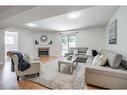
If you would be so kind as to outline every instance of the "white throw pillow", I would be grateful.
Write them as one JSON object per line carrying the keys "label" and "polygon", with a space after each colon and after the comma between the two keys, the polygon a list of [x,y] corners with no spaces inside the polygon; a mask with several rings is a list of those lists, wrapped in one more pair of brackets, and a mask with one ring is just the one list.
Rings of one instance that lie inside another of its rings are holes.
{"label": "white throw pillow", "polygon": [[97,62],[96,66],[102,66],[106,64],[107,59],[108,58],[103,55],[100,55],[99,58],[98,62]]}
{"label": "white throw pillow", "polygon": [[96,65],[100,60],[100,56],[98,55],[96,55],[93,60],[92,65]]}
{"label": "white throw pillow", "polygon": [[27,54],[26,53],[23,57],[24,60],[28,62],[31,62],[31,57]]}
{"label": "white throw pillow", "polygon": [[92,49],[88,49],[86,53],[86,56],[92,56]]}
{"label": "white throw pillow", "polygon": [[92,65],[101,66],[105,65],[107,60],[107,57],[103,56],[105,55],[100,55],[99,57],[99,53],[98,55],[94,57],[92,64]]}
{"label": "white throw pillow", "polygon": [[73,50],[73,54],[75,55],[78,54],[78,49],[74,49],[76,50]]}

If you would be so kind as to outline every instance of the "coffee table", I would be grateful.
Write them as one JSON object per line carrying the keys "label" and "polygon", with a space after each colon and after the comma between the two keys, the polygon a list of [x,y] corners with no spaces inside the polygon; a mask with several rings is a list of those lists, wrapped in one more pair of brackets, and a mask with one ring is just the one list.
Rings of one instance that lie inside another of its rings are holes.
{"label": "coffee table", "polygon": [[74,70],[73,64],[76,63],[76,68],[78,64],[78,61],[77,63],[76,58],[71,58],[73,59],[69,60],[65,57],[61,58],[58,62],[58,70],[60,73],[61,66],[62,64],[69,65],[71,75],[72,73],[73,75],[73,68]]}

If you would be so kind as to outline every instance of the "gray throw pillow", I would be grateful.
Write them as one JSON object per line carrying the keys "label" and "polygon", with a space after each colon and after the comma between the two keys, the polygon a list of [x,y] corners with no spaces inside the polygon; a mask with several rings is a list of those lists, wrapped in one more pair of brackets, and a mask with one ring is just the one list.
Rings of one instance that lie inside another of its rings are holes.
{"label": "gray throw pillow", "polygon": [[103,49],[105,50],[102,50],[102,54],[106,56],[108,59],[108,63],[110,67],[114,68],[118,68],[122,59],[122,55],[115,53],[111,51],[107,50]]}
{"label": "gray throw pillow", "polygon": [[123,60],[122,60],[120,64],[123,68],[127,69],[127,61]]}

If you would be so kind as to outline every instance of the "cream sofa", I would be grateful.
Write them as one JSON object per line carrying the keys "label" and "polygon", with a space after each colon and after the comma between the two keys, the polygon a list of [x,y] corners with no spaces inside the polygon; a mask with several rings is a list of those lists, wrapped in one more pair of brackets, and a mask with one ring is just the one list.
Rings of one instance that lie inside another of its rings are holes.
{"label": "cream sofa", "polygon": [[18,71],[18,65],[17,67],[18,63],[18,56],[16,54],[12,56],[14,64],[15,64],[14,67],[16,73],[17,79],[18,81],[21,75],[22,76],[32,74],[38,74],[39,77],[40,69],[40,61],[36,58],[33,59],[35,60],[31,59],[32,58],[28,55],[25,55],[24,58],[24,60],[29,62],[30,64],[30,68],[27,69],[27,70],[20,72],[22,71]]}
{"label": "cream sofa", "polygon": [[97,86],[104,88],[113,89],[127,89],[127,70],[123,67],[120,65],[118,67],[118,64],[121,60],[122,56],[118,54],[107,50],[103,50],[102,53],[103,54],[106,56],[107,56],[108,60],[108,64],[110,64],[110,66],[95,66],[91,65],[88,63],[90,65],[86,65],[85,72],[85,80],[86,84],[89,84]]}

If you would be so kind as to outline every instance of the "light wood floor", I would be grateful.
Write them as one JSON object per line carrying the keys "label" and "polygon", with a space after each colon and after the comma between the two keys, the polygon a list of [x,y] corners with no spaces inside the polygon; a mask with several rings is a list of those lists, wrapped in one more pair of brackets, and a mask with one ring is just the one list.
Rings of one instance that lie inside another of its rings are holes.
{"label": "light wood floor", "polygon": [[[44,89],[48,90],[50,89],[42,85],[36,83],[30,82],[32,81],[21,80],[18,82],[17,82],[15,73],[13,71],[12,73],[10,69],[11,65],[10,67],[10,62],[6,62],[4,65],[0,65],[0,89]],[[46,64],[46,63],[55,59],[59,57],[55,57],[51,56],[53,57],[41,57],[40,60],[42,64]],[[101,89],[101,88],[90,85],[85,85],[85,89],[93,89],[91,90],[96,89]]]}

